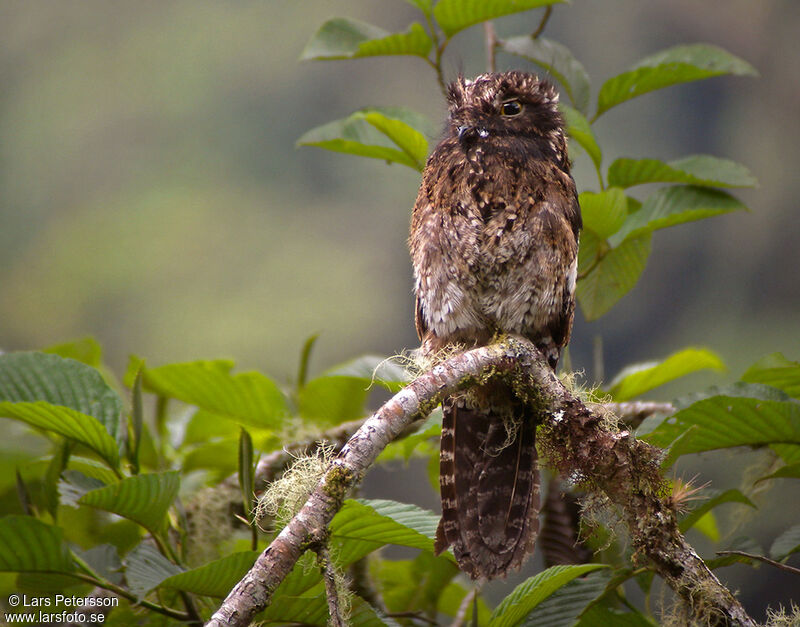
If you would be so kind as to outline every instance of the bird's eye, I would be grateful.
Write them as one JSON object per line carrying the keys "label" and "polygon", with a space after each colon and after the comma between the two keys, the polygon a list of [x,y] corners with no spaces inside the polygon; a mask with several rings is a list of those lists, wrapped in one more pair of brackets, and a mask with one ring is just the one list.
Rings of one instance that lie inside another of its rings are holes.
{"label": "bird's eye", "polygon": [[501,107],[501,111],[502,115],[507,116],[514,116],[519,114],[522,110],[522,106],[520,102],[516,100],[512,100],[503,103]]}

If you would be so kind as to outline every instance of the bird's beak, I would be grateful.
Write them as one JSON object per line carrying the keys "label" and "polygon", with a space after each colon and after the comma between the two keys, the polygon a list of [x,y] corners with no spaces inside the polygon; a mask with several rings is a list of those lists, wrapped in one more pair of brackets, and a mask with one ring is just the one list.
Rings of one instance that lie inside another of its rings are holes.
{"label": "bird's beak", "polygon": [[470,125],[462,125],[457,128],[457,134],[459,142],[463,144],[472,144],[478,137],[483,138],[487,137],[489,133],[485,128],[478,127]]}

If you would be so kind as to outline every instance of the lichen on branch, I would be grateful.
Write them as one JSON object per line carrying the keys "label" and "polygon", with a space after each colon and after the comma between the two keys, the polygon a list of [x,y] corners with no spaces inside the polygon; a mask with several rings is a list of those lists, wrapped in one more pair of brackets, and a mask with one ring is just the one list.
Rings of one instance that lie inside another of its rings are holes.
{"label": "lichen on branch", "polygon": [[517,394],[547,411],[549,418],[539,429],[549,463],[564,476],[579,478],[590,490],[608,499],[620,509],[638,559],[648,563],[685,602],[693,621],[703,624],[756,626],[735,597],[718,580],[683,537],[678,528],[676,512],[660,469],[661,451],[635,438],[630,431],[617,427],[617,421],[608,419],[607,408],[593,408],[574,396],[555,375],[540,352],[526,340],[506,337],[492,344],[452,356],[415,379],[366,420],[336,456],[305,503],[230,593],[207,625],[245,626],[271,602],[272,594],[307,548],[325,537],[328,524],[341,507],[349,490],[358,483],[382,450],[414,421],[430,412],[445,397],[465,387],[465,382],[484,378],[488,373],[511,380]]}

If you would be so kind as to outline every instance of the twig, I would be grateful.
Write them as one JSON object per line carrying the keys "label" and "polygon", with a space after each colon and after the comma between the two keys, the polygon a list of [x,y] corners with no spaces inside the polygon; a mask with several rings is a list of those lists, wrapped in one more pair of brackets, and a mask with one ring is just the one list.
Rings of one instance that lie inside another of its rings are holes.
{"label": "twig", "polygon": [[531,34],[531,38],[534,39],[538,38],[544,30],[551,15],[553,11],[552,5],[548,5],[536,30]]}
{"label": "twig", "polygon": [[492,73],[496,71],[496,50],[498,42],[494,25],[491,21],[486,21],[484,24],[484,29],[486,45],[487,61],[487,72]]}
{"label": "twig", "polygon": [[591,410],[564,387],[541,354],[530,342],[508,338],[496,343],[456,355],[438,365],[405,387],[364,423],[339,454],[305,504],[258,559],[242,580],[236,585],[209,622],[212,627],[248,625],[256,613],[267,607],[275,590],[314,538],[321,537],[351,488],[356,485],[383,448],[417,418],[427,414],[445,397],[490,372],[509,381],[520,398],[525,398],[547,412],[550,418],[540,427],[536,438],[547,449],[549,462],[558,473],[582,478],[587,486],[603,494],[620,509],[638,559],[648,559],[652,567],[686,603],[697,623],[718,626],[756,627],[736,598],[722,585],[680,533],[675,512],[669,500],[660,465],[662,451],[635,438],[626,430],[619,430],[600,412]]}
{"label": "twig", "polygon": [[675,412],[675,407],[671,403],[665,402],[643,401],[633,401],[629,402],[607,403],[600,405],[613,413],[628,426],[635,429],[647,418],[655,414],[671,414]]}
{"label": "twig", "polygon": [[785,571],[798,575],[800,575],[800,569],[782,563],[763,556],[748,553],[741,551],[731,550],[729,551],[719,551],[715,553],[720,556],[729,555],[736,555],[763,562]]}
{"label": "twig", "polygon": [[473,586],[471,590],[466,594],[459,607],[451,627],[461,627],[465,622],[467,614],[477,595],[478,587]]}
{"label": "twig", "polygon": [[330,557],[327,545],[324,545],[316,551],[323,565],[323,577],[324,579],[329,612],[329,620],[328,625],[331,627],[344,627],[345,620],[342,614],[337,587],[335,567]]}

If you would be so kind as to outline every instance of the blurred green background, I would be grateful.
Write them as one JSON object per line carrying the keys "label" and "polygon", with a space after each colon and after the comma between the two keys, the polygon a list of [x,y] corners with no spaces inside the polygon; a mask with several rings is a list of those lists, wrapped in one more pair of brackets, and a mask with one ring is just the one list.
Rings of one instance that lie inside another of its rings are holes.
{"label": "blurred green background", "polygon": [[[390,354],[417,344],[412,319],[411,272],[405,242],[419,175],[401,166],[293,146],[302,132],[366,105],[407,105],[440,123],[446,110],[431,69],[417,58],[297,63],[303,45],[325,19],[342,14],[400,31],[418,16],[412,6],[399,0],[264,2],[194,0],[159,2],[6,0],[0,8],[0,350],[36,348],[89,334],[103,343],[107,360],[118,374],[132,352],[154,363],[227,356],[285,382],[294,373],[301,344],[313,332],[321,332],[313,363],[315,371],[365,352]],[[734,0],[700,3],[693,0],[574,0],[572,5],[557,6],[545,34],[571,47],[598,86],[643,56],[676,44],[703,41],[718,45],[754,64],[761,78],[719,78],[648,94],[607,113],[596,126],[607,166],[617,156],[672,158],[704,152],[742,162],[756,174],[761,188],[736,192],[753,210],[657,232],[650,262],[639,284],[604,319],[587,325],[578,315],[571,350],[573,366],[593,374],[592,342],[602,335],[607,376],[629,362],[663,356],[689,343],[710,346],[729,363],[731,381],[760,356],[781,349],[791,360],[800,357],[797,199],[800,195],[800,45],[800,4],[795,0]],[[481,29],[476,27],[456,36],[445,63],[450,77],[480,73],[485,65]],[[500,37],[533,31],[541,14],[532,12],[496,22]],[[575,148],[576,178],[581,191],[597,188],[585,156]],[[500,56],[499,66],[526,68],[521,60]]]}

